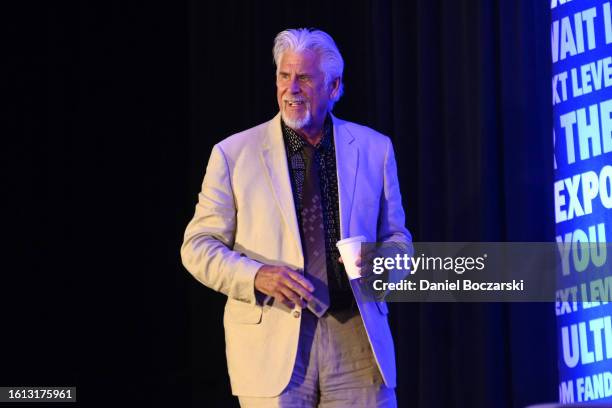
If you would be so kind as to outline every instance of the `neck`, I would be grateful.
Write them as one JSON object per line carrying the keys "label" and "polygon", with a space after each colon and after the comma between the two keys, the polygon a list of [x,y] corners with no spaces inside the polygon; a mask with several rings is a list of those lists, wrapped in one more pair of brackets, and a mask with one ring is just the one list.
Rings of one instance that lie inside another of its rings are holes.
{"label": "neck", "polygon": [[306,140],[310,145],[316,146],[321,140],[323,136],[323,128],[319,127],[318,129],[312,129],[302,128],[295,131]]}

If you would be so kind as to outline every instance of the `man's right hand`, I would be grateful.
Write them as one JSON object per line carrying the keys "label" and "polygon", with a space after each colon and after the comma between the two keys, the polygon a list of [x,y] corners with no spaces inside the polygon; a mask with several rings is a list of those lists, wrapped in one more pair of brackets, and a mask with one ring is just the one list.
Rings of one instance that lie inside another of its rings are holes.
{"label": "man's right hand", "polygon": [[302,274],[290,268],[283,266],[263,265],[257,272],[255,278],[255,289],[278,300],[291,309],[298,303],[301,307],[306,307],[307,302],[311,300],[314,287]]}

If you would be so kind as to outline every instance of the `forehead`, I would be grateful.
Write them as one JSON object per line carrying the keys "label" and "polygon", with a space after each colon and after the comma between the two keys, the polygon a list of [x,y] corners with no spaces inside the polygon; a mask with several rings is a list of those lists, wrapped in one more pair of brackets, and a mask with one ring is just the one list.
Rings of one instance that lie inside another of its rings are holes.
{"label": "forehead", "polygon": [[279,64],[279,71],[286,72],[296,71],[302,73],[316,73],[320,71],[319,66],[319,57],[317,53],[309,50],[305,50],[298,52],[287,50],[282,55]]}

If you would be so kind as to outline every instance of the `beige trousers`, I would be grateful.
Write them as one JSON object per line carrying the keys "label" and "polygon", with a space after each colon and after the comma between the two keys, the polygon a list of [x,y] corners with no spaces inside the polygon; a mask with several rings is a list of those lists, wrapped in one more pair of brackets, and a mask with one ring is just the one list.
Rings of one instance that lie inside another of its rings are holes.
{"label": "beige trousers", "polygon": [[279,396],[266,398],[258,397],[239,396],[241,408],[397,408],[394,390],[386,387],[375,361],[360,315],[356,307],[338,312],[326,313],[320,320],[307,309],[303,310],[297,356],[291,380],[286,388]]}

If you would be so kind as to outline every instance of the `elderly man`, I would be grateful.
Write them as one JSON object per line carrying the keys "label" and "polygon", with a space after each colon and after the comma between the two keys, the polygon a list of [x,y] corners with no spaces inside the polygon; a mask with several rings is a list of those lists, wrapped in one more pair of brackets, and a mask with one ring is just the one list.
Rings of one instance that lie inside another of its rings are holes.
{"label": "elderly man", "polygon": [[335,244],[340,239],[362,235],[370,241],[410,244],[411,238],[405,226],[393,149],[390,140],[372,129],[339,119],[331,114],[334,104],[342,95],[343,60],[332,38],[320,30],[292,29],[277,34],[273,47],[279,112],[272,120],[221,141],[212,150],[194,215],[186,230],[181,253],[184,266],[203,284],[228,296],[224,316],[227,360],[232,390],[244,407],[395,407],[395,369],[394,352],[385,303],[362,300],[348,279]]}

